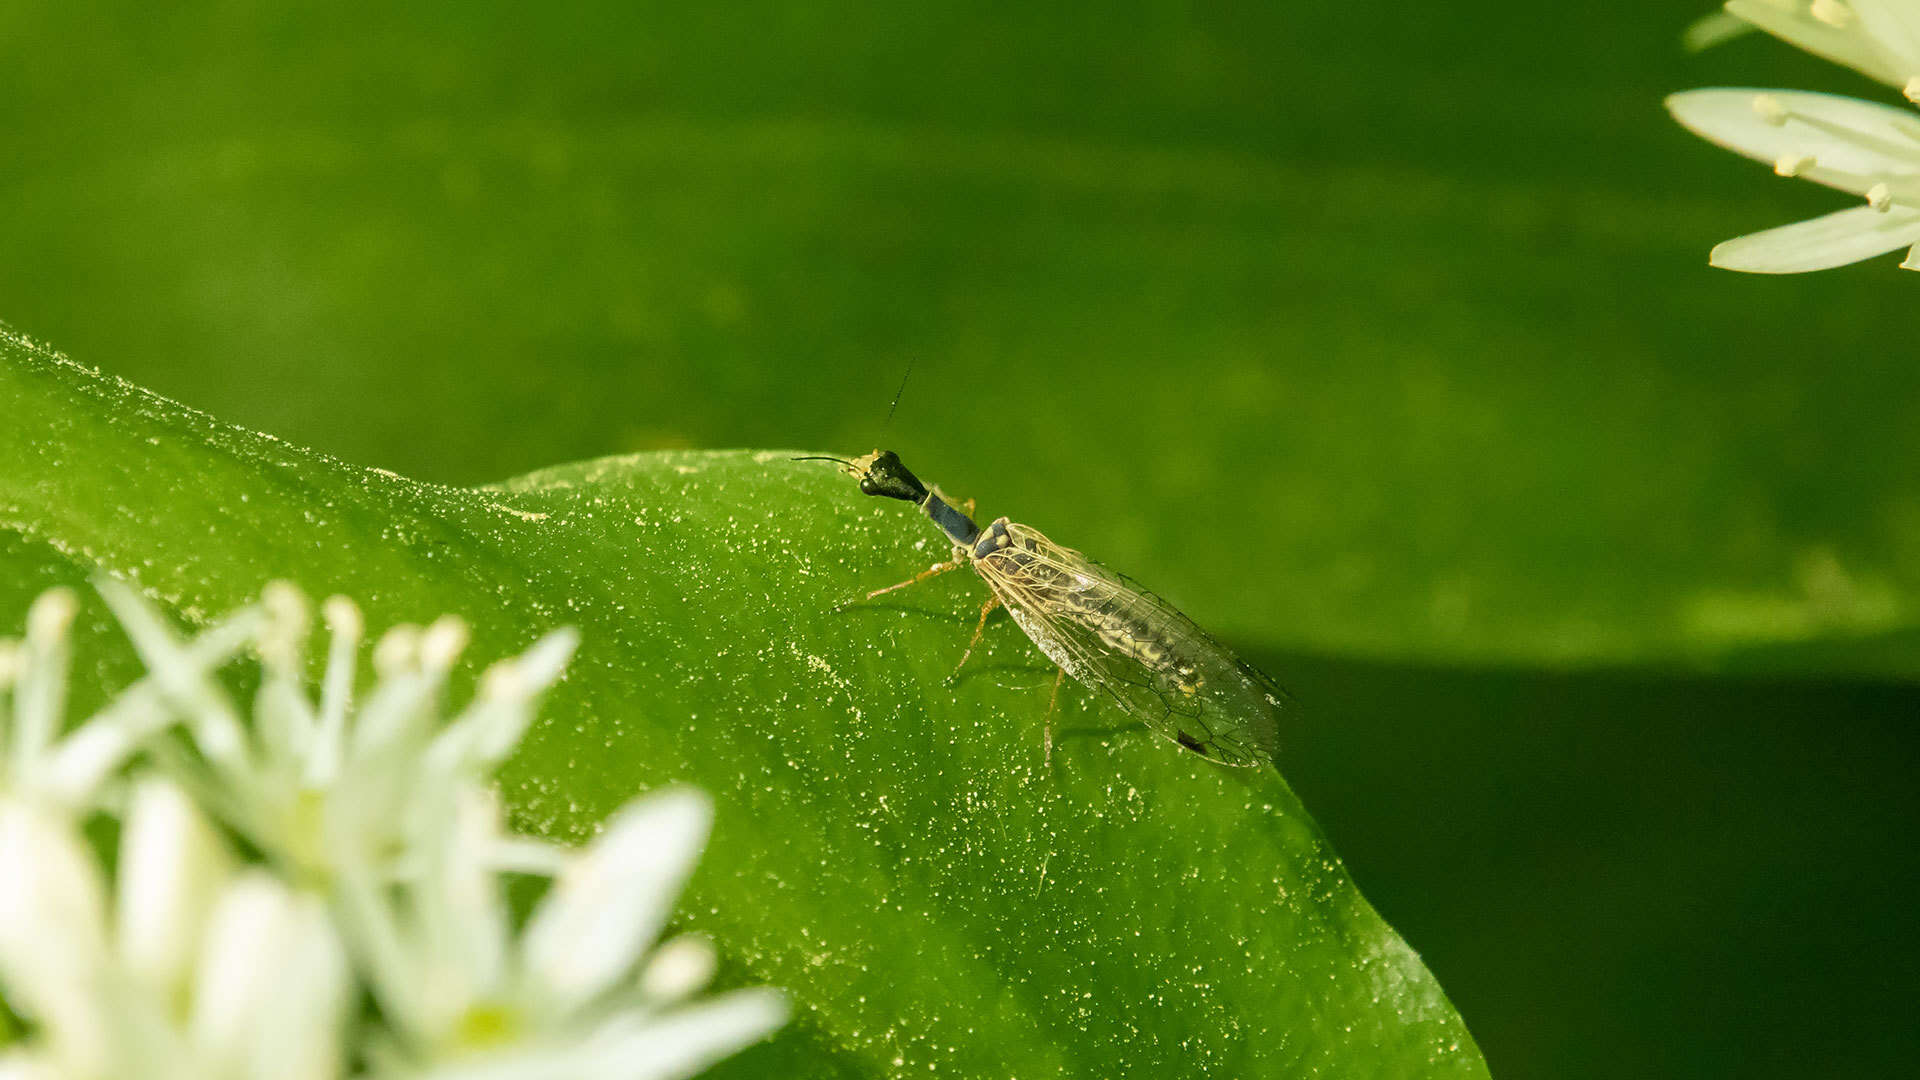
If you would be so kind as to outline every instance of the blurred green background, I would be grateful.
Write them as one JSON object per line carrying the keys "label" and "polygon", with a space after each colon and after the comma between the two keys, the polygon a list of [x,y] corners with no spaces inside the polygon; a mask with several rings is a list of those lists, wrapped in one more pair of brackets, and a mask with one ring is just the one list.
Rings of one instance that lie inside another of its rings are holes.
{"label": "blurred green background", "polygon": [[[1283,765],[1370,897],[1432,965],[1500,1075],[1853,1075],[1910,1069],[1920,977],[1913,772],[1920,763],[1920,373],[1911,341],[1920,280],[1884,260],[1817,276],[1767,280],[1708,270],[1712,242],[1844,205],[1688,137],[1659,108],[1664,93],[1698,85],[1784,85],[1892,99],[1892,93],[1758,36],[1688,58],[1677,35],[1706,4],[1120,3],[1091,7],[817,1],[718,5],[9,4],[0,9],[0,317],[90,363],[230,420],[355,461],[437,481],[484,482],[565,460],[657,447],[789,447],[858,453],[884,441],[949,491],[1038,526],[1144,579],[1282,677],[1316,716]],[[914,371],[890,425],[886,408],[910,360]]]}

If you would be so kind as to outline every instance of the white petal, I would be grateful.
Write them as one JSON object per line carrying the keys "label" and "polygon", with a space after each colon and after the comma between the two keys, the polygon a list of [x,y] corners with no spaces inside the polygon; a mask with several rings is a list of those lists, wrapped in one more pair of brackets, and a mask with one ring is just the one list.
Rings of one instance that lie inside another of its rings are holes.
{"label": "white petal", "polygon": [[[411,758],[436,722],[436,694],[442,679],[431,673],[423,674],[401,665],[388,668],[363,700],[352,719],[343,768],[355,768],[353,762],[370,757],[401,755]],[[394,640],[407,627],[396,627],[383,638],[383,644]]]}
{"label": "white petal", "polygon": [[208,912],[230,873],[231,859],[222,842],[186,795],[170,782],[150,778],[136,785],[122,831],[117,886],[117,939],[123,964],[131,977],[158,1001],[176,1001],[184,988],[196,955]]}
{"label": "white petal", "polygon": [[43,809],[15,800],[0,799],[0,968],[13,1006],[39,1021],[43,1038],[63,1067],[85,1076],[104,1069],[110,1017],[101,992],[101,979],[108,966],[104,913],[104,886],[90,851],[69,823]]}
{"label": "white petal", "polygon": [[57,815],[19,800],[0,799],[0,965],[11,966],[26,961],[30,968],[38,968],[42,960],[76,969],[97,967],[107,959],[104,923],[104,885],[91,853],[72,827]]}
{"label": "white petal", "polygon": [[337,911],[342,929],[372,995],[379,1004],[390,1026],[414,1041],[429,1041],[435,1033],[429,1026],[424,998],[425,970],[415,941],[408,935],[390,898],[391,891],[374,879],[367,866],[351,860],[336,872]]}
{"label": "white petal", "polygon": [[265,668],[260,686],[254,696],[252,708],[254,734],[260,745],[262,758],[275,762],[304,761],[310,754],[316,717],[302,687],[271,668]]}
{"label": "white petal", "polygon": [[488,772],[478,750],[489,731],[507,727],[513,728],[515,742],[532,717],[532,710],[519,702],[477,697],[460,715],[433,737],[422,758],[424,771],[448,778],[469,779]]}
{"label": "white petal", "polygon": [[590,1042],[591,1056],[582,1063],[581,1077],[596,1080],[680,1080],[700,1073],[714,1063],[766,1037],[785,1023],[789,1012],[784,997],[776,990],[756,988],[729,993],[664,1015],[645,1018],[617,1018],[598,1031]]}
{"label": "white petal", "polygon": [[1687,26],[1682,35],[1683,46],[1690,52],[1704,51],[1750,32],[1758,28],[1728,12],[1723,10],[1703,15]]}
{"label": "white petal", "polygon": [[265,873],[253,872],[234,880],[220,895],[207,926],[195,983],[189,1028],[197,1050],[226,1075],[241,1075],[258,1056],[263,1031],[271,1027],[282,1037],[314,1042],[308,1030],[330,1023],[333,999],[343,995],[341,974],[327,975],[325,955],[339,950],[330,944],[331,929],[312,898],[297,895]]}
{"label": "white petal", "polygon": [[42,1057],[19,1052],[0,1053],[0,1080],[72,1080],[64,1072]]}
{"label": "white petal", "polygon": [[[1793,155],[1810,155],[1818,165],[1805,171],[1808,178],[1863,196],[1872,181],[1857,182],[1821,175],[1830,170],[1863,176],[1920,174],[1920,118],[1907,110],[1840,96],[1798,91],[1716,88],[1681,92],[1666,98],[1666,105],[1679,123],[1709,141],[1770,165]],[[1838,135],[1794,118],[1776,126],[1755,113],[1755,99],[1764,95],[1776,100],[1789,110],[1857,134],[1857,138]]]}
{"label": "white petal", "polygon": [[1920,242],[1920,210],[1896,208],[1885,213],[1864,205],[1727,241],[1713,248],[1709,261],[1717,267],[1748,272],[1778,274],[1806,272],[1844,265]]}
{"label": "white petal", "polygon": [[1874,78],[1897,85],[1903,80],[1882,50],[1876,48],[1855,28],[1836,28],[1811,17],[1797,5],[1787,8],[1767,0],[1729,0],[1725,9],[1783,40],[1816,55],[1862,72]]}
{"label": "white petal", "polygon": [[500,827],[498,805],[488,792],[472,787],[456,792],[452,828],[438,838],[437,850],[428,853],[432,861],[414,889],[419,911],[416,927],[427,947],[424,973],[431,983],[421,987],[427,1025],[439,1032],[449,1028],[481,998],[498,993],[503,988],[510,920],[499,882],[488,862]]}
{"label": "white petal", "polygon": [[487,864],[497,871],[552,877],[558,876],[565,868],[572,853],[569,849],[548,842],[520,836],[496,838]]}
{"label": "white petal", "polygon": [[1900,86],[1910,77],[1920,72],[1920,7],[1909,0],[1849,0],[1865,31],[1880,48],[1895,75],[1891,82]]}
{"label": "white petal", "polygon": [[525,969],[563,1010],[585,1002],[628,972],[660,930],[697,858],[711,824],[712,807],[705,795],[693,789],[675,789],[630,803],[612,818],[605,833],[593,842],[557,880],[531,917],[523,938]]}
{"label": "white petal", "polygon": [[341,1035],[349,989],[345,957],[320,899],[292,892],[262,872],[235,880],[221,895],[207,929],[189,1022],[195,1050],[212,1075],[262,1080],[331,1080],[339,1074],[342,1054]]}
{"label": "white petal", "polygon": [[349,998],[349,975],[345,956],[322,902],[317,897],[301,896],[292,907],[278,957],[271,961],[276,971],[278,990],[262,1002],[249,1049],[247,1080],[331,1080],[340,1075],[344,1049],[342,1031]]}

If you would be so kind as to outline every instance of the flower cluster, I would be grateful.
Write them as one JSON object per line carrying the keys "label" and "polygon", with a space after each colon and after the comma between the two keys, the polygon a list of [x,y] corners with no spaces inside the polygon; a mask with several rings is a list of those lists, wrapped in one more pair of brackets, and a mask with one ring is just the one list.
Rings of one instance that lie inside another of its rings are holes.
{"label": "flower cluster", "polygon": [[[616,1077],[634,1080],[689,1076],[778,1028],[787,1010],[778,993],[756,988],[696,999],[715,969],[711,946],[689,935],[653,948],[708,833],[712,808],[699,792],[676,789],[638,800],[613,815],[598,838],[577,852],[506,832],[489,777],[525,732],[540,693],[561,676],[576,636],[562,629],[485,672],[473,701],[443,723],[440,701],[467,634],[455,619],[389,631],[373,649],[374,686],[356,695],[362,626],[356,607],[339,597],[323,606],[330,642],[317,698],[304,683],[308,604],[291,586],[272,585],[256,603],[184,639],[131,588],[106,579],[97,584],[149,673],[69,731],[64,718],[75,595],[55,589],[33,603],[22,640],[0,642],[0,999],[28,1025],[25,1038],[0,1050],[0,1080],[428,1078]],[[249,648],[262,668],[249,713],[238,710],[217,673]],[[504,873],[547,875],[552,884],[522,926],[509,916]],[[98,812],[120,819],[113,874],[104,872],[82,827]]]}
{"label": "flower cluster", "polygon": [[[1920,117],[1905,109],[1840,96],[1784,90],[1704,89],[1671,95],[1666,106],[1682,125],[1714,143],[1770,164],[1778,175],[1810,180],[1860,197],[1865,204],[1727,241],[1714,248],[1709,259],[1717,267],[1760,273],[1794,273],[1835,267],[1908,247],[1902,267],[1920,270]],[[1920,0],[1730,0],[1726,13],[1802,48],[1899,89],[1909,103],[1920,104]]]}

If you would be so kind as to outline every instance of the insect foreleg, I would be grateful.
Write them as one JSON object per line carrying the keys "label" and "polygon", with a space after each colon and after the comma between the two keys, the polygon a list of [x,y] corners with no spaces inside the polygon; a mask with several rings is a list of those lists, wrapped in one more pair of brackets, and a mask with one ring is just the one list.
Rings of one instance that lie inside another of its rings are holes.
{"label": "insect foreleg", "polygon": [[920,583],[940,574],[957,568],[965,564],[966,560],[960,556],[950,561],[939,563],[907,580],[868,593],[864,598],[870,600],[886,593]]}
{"label": "insect foreleg", "polygon": [[975,631],[959,662],[946,681],[951,682],[956,678],[983,634],[986,621],[990,613],[1002,604],[998,594],[991,594],[981,609],[979,621]]}

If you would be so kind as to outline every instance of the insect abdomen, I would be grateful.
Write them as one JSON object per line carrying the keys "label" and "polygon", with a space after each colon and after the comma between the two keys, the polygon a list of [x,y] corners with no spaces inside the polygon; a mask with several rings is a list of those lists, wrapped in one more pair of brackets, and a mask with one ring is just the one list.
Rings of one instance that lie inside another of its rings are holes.
{"label": "insect abdomen", "polygon": [[[992,552],[983,557],[993,563],[996,573],[1015,575],[1025,591],[1047,606],[1055,616],[1072,620],[1093,634],[1104,646],[1171,680],[1180,691],[1191,694],[1198,690],[1202,681],[1194,664],[1181,655],[1175,644],[1144,621],[1117,607],[1112,593],[1100,588],[1105,582],[1068,571],[1035,558],[1033,538],[1025,535],[1005,535],[997,521],[994,528],[982,533],[982,546],[992,546]],[[1036,633],[1022,621],[1023,628],[1057,664],[1079,677],[1074,665],[1062,660],[1047,643],[1045,633]]]}
{"label": "insect abdomen", "polygon": [[1198,689],[1199,681],[1194,666],[1179,655],[1171,642],[1154,634],[1146,625],[1119,612],[1104,610],[1098,605],[1086,605],[1081,597],[1072,596],[1067,603],[1071,616],[1085,626],[1110,648],[1173,680],[1179,689],[1191,693]]}

